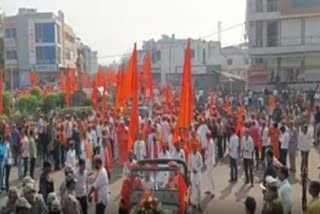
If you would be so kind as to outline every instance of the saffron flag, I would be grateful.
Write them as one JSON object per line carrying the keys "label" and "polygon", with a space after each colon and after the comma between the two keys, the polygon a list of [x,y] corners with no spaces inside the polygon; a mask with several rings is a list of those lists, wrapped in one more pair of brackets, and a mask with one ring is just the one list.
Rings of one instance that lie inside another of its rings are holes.
{"label": "saffron flag", "polygon": [[150,101],[152,97],[153,84],[152,80],[151,65],[151,59],[150,52],[148,52],[145,62],[142,68],[143,73],[144,87],[144,93],[145,99]]}
{"label": "saffron flag", "polygon": [[123,105],[124,105],[123,98],[123,84],[125,76],[125,69],[123,63],[119,68],[117,75],[116,88],[116,100],[115,105],[114,107],[116,111]]}
{"label": "saffron flag", "polygon": [[184,127],[189,127],[192,118],[193,112],[193,105],[194,101],[192,84],[191,67],[191,57],[190,42],[190,38],[187,43],[187,46],[185,54],[184,68],[180,91],[180,108],[177,121],[177,124],[175,128],[174,139],[175,143],[178,139],[178,132],[179,128]]}
{"label": "saffron flag", "polygon": [[227,99],[225,103],[225,111],[227,115],[231,116],[232,114],[231,108],[230,105],[230,101]]}
{"label": "saffron flag", "polygon": [[61,92],[65,91],[65,80],[64,77],[65,79],[63,71],[60,71],[59,76],[59,88]]}
{"label": "saffron flag", "polygon": [[271,95],[269,98],[268,102],[269,112],[272,112],[275,107],[276,103],[276,101],[274,95]]}
{"label": "saffron flag", "polygon": [[93,80],[92,85],[92,91],[91,100],[94,105],[95,109],[98,110],[98,92],[96,80]]}
{"label": "saffron flag", "polygon": [[37,73],[35,70],[30,73],[30,78],[29,76],[31,83],[31,87],[34,88],[37,86]]}
{"label": "saffron flag", "polygon": [[78,86],[78,84],[76,72],[74,69],[71,73],[71,93],[77,90]]}
{"label": "saffron flag", "polygon": [[213,112],[214,100],[214,95],[211,89],[210,88],[208,92],[209,96],[209,106],[210,116]]}
{"label": "saffron flag", "polygon": [[126,81],[131,85],[129,85],[130,87],[127,93],[131,95],[132,95],[132,106],[130,118],[129,133],[128,148],[129,152],[132,148],[139,128],[139,113],[138,109],[139,101],[139,95],[138,90],[139,86],[138,79],[137,55],[136,45],[135,43],[132,55],[130,61],[128,69],[129,77],[131,78],[129,82],[129,80]]}
{"label": "saffron flag", "polygon": [[107,79],[109,78],[105,78],[105,80],[103,86],[102,102],[102,107],[104,112],[108,111],[107,110],[107,96],[106,98],[107,94],[108,87],[108,83]]}
{"label": "saffron flag", "polygon": [[179,194],[179,201],[180,207],[179,214],[184,214],[185,212],[185,200],[188,187],[187,186],[183,176],[181,172],[179,170],[178,172],[178,182],[179,188],[178,186]]}
{"label": "saffron flag", "polygon": [[65,87],[65,102],[68,107],[70,104],[71,90],[72,90],[71,86],[72,88],[71,83],[71,75],[70,70],[68,67],[66,72]]}
{"label": "saffron flag", "polygon": [[4,113],[3,112],[3,90],[4,86],[3,81],[3,72],[1,67],[0,70],[0,114]]}
{"label": "saffron flag", "polygon": [[168,79],[166,85],[165,89],[164,93],[165,91],[165,96],[167,104],[171,104],[173,100],[173,95],[171,87],[170,82]]}
{"label": "saffron flag", "polygon": [[100,69],[97,73],[96,77],[96,81],[97,87],[99,87],[104,86],[105,82],[105,75],[103,71],[101,70]]}

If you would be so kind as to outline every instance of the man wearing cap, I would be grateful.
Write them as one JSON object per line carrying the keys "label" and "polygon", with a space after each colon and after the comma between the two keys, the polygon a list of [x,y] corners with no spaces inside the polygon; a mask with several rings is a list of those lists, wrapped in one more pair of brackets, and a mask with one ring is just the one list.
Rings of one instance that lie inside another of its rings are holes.
{"label": "man wearing cap", "polygon": [[178,141],[174,144],[175,148],[175,149],[171,155],[172,158],[175,159],[181,160],[185,162],[186,162],[186,157],[185,152],[182,148],[181,150],[180,141]]}
{"label": "man wearing cap", "polygon": [[66,155],[66,159],[65,164],[69,166],[73,169],[75,169],[77,163],[76,158],[76,154],[75,147],[74,142],[75,144],[74,140],[71,139],[69,142],[69,148]]}
{"label": "man wearing cap", "polygon": [[202,154],[204,154],[205,149],[207,145],[207,141],[206,134],[208,130],[209,130],[207,124],[206,126],[206,122],[204,118],[202,118],[201,121],[201,125],[199,127],[197,132],[199,137],[202,150]]}
{"label": "man wearing cap", "polygon": [[208,194],[209,194],[210,198],[214,198],[215,196],[214,174],[214,168],[216,164],[216,151],[215,147],[216,147],[210,131],[208,131],[207,134],[207,145],[205,155],[205,160],[208,172],[209,188],[209,190],[205,193]]}
{"label": "man wearing cap", "polygon": [[47,208],[44,200],[42,195],[41,194],[37,194],[36,191],[35,184],[29,183],[27,183],[25,187],[23,189],[23,195],[31,206],[31,213],[34,214],[46,214],[47,212]]}
{"label": "man wearing cap", "polygon": [[201,205],[200,207],[201,201],[201,170],[203,167],[203,160],[201,155],[197,150],[197,146],[194,142],[191,146],[193,151],[192,152],[190,156],[189,154],[189,163],[188,165],[190,170],[191,176],[191,197],[190,197],[193,208],[197,207],[200,212],[201,210]]}
{"label": "man wearing cap", "polygon": [[266,186],[262,188],[265,190],[264,197],[264,202],[261,214],[284,214],[283,210],[283,206],[281,201],[278,196],[277,181],[278,180],[270,176],[269,175],[266,179]]}
{"label": "man wearing cap", "polygon": [[17,200],[16,205],[15,214],[34,214],[31,211],[31,206],[26,199],[27,198],[21,197]]}
{"label": "man wearing cap", "polygon": [[289,137],[290,137],[289,141],[289,145],[288,149],[290,164],[290,171],[295,172],[296,170],[296,155],[298,143],[298,132],[294,125],[294,121],[291,120],[289,123],[288,127]]}
{"label": "man wearing cap", "polygon": [[146,151],[146,147],[145,143],[142,139],[142,133],[139,132],[137,135],[137,139],[134,144],[134,154],[136,157],[136,158],[138,161],[143,160],[147,157]]}
{"label": "man wearing cap", "polygon": [[77,181],[72,177],[67,179],[66,184],[67,191],[66,193],[62,199],[62,210],[64,214],[81,214],[81,207],[79,201],[76,199],[75,194],[75,186]]}
{"label": "man wearing cap", "polygon": [[90,197],[93,192],[95,197],[94,199],[96,203],[96,214],[104,214],[106,208],[107,208],[109,196],[109,189],[108,184],[109,186],[108,176],[106,171],[102,164],[102,161],[101,156],[97,155],[94,157],[95,165],[95,166],[97,170],[97,175],[93,185],[89,193]]}
{"label": "man wearing cap", "polygon": [[63,198],[65,193],[66,193],[66,184],[67,180],[68,180],[73,177],[74,173],[72,168],[70,166],[66,166],[64,169],[65,178],[64,179],[60,186],[59,190],[60,192],[60,198]]}
{"label": "man wearing cap", "polygon": [[16,187],[10,187],[8,194],[8,199],[6,204],[0,210],[0,214],[11,214],[15,213],[16,205],[16,203],[17,199],[18,201],[19,195],[18,191]]}
{"label": "man wearing cap", "polygon": [[58,199],[55,199],[52,203],[52,205],[50,209],[49,210],[49,214],[63,214],[60,203]]}
{"label": "man wearing cap", "polygon": [[320,201],[319,197],[320,191],[320,182],[318,181],[312,181],[309,187],[309,193],[312,197],[312,199],[309,204],[307,208],[307,214],[316,214],[320,213]]}
{"label": "man wearing cap", "polygon": [[248,196],[244,203],[245,205],[246,210],[246,214],[255,214],[256,210],[256,200],[252,197]]}
{"label": "man wearing cap", "polygon": [[312,141],[312,137],[308,132],[308,126],[306,123],[303,127],[302,132],[300,132],[299,137],[299,142],[298,147],[301,153],[301,165],[300,169],[302,173],[305,169],[308,169],[309,158],[309,154],[311,146]]}
{"label": "man wearing cap", "polygon": [[54,192],[54,183],[52,179],[49,174],[51,170],[51,163],[47,161],[46,160],[43,164],[43,171],[40,177],[39,186],[39,193],[41,193],[42,194],[45,201],[47,201],[47,197],[49,193]]}
{"label": "man wearing cap", "polygon": [[[155,187],[155,182],[153,178],[151,178],[150,173],[152,172],[146,171],[145,174],[145,176],[143,180],[142,181],[144,188],[144,189],[149,190],[153,190]],[[151,169],[152,167],[152,166],[148,164],[144,166],[144,168]]]}

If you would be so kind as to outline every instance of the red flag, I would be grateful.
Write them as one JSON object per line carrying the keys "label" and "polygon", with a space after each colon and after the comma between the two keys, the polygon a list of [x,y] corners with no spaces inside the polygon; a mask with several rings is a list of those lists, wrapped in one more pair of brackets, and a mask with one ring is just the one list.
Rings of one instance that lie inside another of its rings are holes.
{"label": "red flag", "polygon": [[59,88],[61,92],[65,91],[65,80],[64,77],[65,79],[63,71],[60,71],[59,76]]}
{"label": "red flag", "polygon": [[96,110],[98,110],[98,93],[97,84],[95,80],[93,80],[92,85],[92,91],[91,100],[94,105]]}
{"label": "red flag", "polygon": [[34,88],[37,86],[37,73],[35,70],[31,72],[29,77],[31,82],[31,87]]}
{"label": "red flag", "polygon": [[130,61],[128,69],[128,77],[131,77],[130,81],[126,81],[130,84],[130,87],[127,93],[131,95],[132,95],[132,106],[130,119],[129,132],[128,148],[129,152],[132,148],[139,128],[139,114],[138,107],[139,103],[138,84],[138,75],[137,58],[137,54],[136,45],[135,43],[133,52]]}
{"label": "red flag", "polygon": [[145,99],[150,100],[151,100],[152,96],[153,84],[151,68],[151,59],[150,52],[148,52],[145,62],[142,68],[143,73],[144,87],[144,93]]}
{"label": "red flag", "polygon": [[102,107],[104,112],[108,111],[107,110],[107,98],[106,98],[108,87],[108,82],[106,77],[103,85],[102,103]]}
{"label": "red flag", "polygon": [[3,79],[3,72],[1,67],[0,70],[0,114],[4,113],[3,112],[3,86],[4,88]]}
{"label": "red flag", "polygon": [[125,72],[125,68],[123,64],[119,67],[119,68],[117,76],[116,89],[116,95],[115,110],[117,110],[121,107],[125,107],[126,102],[124,98],[124,88]]}
{"label": "red flag", "polygon": [[230,116],[231,114],[232,116],[232,113],[230,105],[230,101],[227,99],[225,102],[225,110],[226,114]]}
{"label": "red flag", "polygon": [[185,212],[185,200],[188,187],[187,186],[183,176],[181,172],[179,170],[178,172],[178,180],[179,200],[180,208],[179,212],[180,214],[184,214]]}
{"label": "red flag", "polygon": [[189,127],[192,118],[193,112],[193,98],[194,100],[193,93],[192,83],[191,68],[191,57],[190,42],[190,38],[187,43],[187,49],[186,47],[184,66],[183,76],[181,84],[180,95],[180,108],[178,116],[177,124],[175,129],[174,140],[175,143],[178,138],[178,131],[180,127]]}
{"label": "red flag", "polygon": [[210,101],[209,106],[210,110],[209,108],[210,113],[214,113],[211,111],[213,111],[214,101],[214,94],[210,88],[208,94],[209,92],[209,101]]}
{"label": "red flag", "polygon": [[273,111],[274,108],[276,104],[276,101],[274,95],[272,95],[269,97],[268,104],[269,110],[270,112]]}
{"label": "red flag", "polygon": [[69,68],[68,67],[66,73],[65,88],[65,102],[68,107],[70,103],[71,91],[72,90],[71,86],[72,88],[71,83],[71,76]]}
{"label": "red flag", "polygon": [[105,75],[103,71],[101,70],[100,69],[97,73],[96,77],[96,81],[97,87],[99,87],[104,86],[105,82]]}

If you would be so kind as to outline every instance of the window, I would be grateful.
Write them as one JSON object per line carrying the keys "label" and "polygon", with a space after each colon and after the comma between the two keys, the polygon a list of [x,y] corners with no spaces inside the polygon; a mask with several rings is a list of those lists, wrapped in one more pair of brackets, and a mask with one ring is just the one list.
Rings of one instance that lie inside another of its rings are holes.
{"label": "window", "polygon": [[161,60],[161,51],[156,51],[152,53],[152,63],[155,63]]}
{"label": "window", "polygon": [[76,42],[75,41],[74,37],[73,37],[67,33],[65,33],[65,38],[68,42],[72,43]]}
{"label": "window", "polygon": [[267,24],[267,47],[274,47],[278,45],[278,23],[277,21],[273,21],[268,23]]}
{"label": "window", "polygon": [[57,56],[58,64],[61,64],[61,48],[59,47],[58,46],[56,52],[57,50]]}
{"label": "window", "polygon": [[54,46],[43,46],[41,47],[36,47],[36,63],[39,64],[56,64],[56,47]]}
{"label": "window", "polygon": [[194,59],[195,57],[195,50],[193,49],[191,49],[191,58]]}
{"label": "window", "polygon": [[255,58],[255,63],[258,64],[262,64],[263,63],[263,59],[261,58]]}
{"label": "window", "polygon": [[17,58],[17,54],[16,50],[10,50],[6,51],[6,59],[9,60],[16,60]]}
{"label": "window", "polygon": [[65,57],[67,60],[71,60],[71,53],[70,49],[66,49],[65,56]]}
{"label": "window", "polygon": [[233,60],[229,58],[227,61],[228,66],[229,65],[232,65],[233,64]]}
{"label": "window", "polygon": [[262,34],[263,30],[263,25],[262,21],[257,21],[256,24],[256,47],[262,47],[263,45],[263,41],[262,37],[263,38]]}
{"label": "window", "polygon": [[263,0],[256,0],[256,13],[260,13],[263,12]]}
{"label": "window", "polygon": [[56,30],[57,40],[60,45],[61,43],[61,36],[60,31],[60,27],[57,23],[56,28]]}
{"label": "window", "polygon": [[278,5],[279,1],[277,0],[267,0],[267,12],[274,12],[278,11]]}
{"label": "window", "polygon": [[55,42],[55,23],[39,23],[35,25],[36,43],[51,43]]}
{"label": "window", "polygon": [[16,29],[14,28],[9,28],[5,29],[5,38],[8,39],[15,39],[16,37]]}
{"label": "window", "polygon": [[249,60],[246,56],[244,59],[244,64],[247,64],[245,65],[249,64]]}
{"label": "window", "polygon": [[206,51],[207,50],[203,49],[203,63],[205,66],[206,62]]}

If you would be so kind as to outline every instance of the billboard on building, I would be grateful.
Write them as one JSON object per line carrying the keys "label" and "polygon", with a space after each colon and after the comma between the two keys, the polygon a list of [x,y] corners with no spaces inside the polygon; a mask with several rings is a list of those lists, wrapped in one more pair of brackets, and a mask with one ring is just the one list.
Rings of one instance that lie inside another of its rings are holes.
{"label": "billboard on building", "polygon": [[281,4],[280,7],[281,14],[288,15],[292,14],[311,13],[320,13],[320,1],[318,0],[281,0],[280,3]]}
{"label": "billboard on building", "polygon": [[253,66],[252,64],[247,72],[246,81],[248,86],[256,86],[267,85],[267,71],[264,65],[265,64],[254,64]]}
{"label": "billboard on building", "polygon": [[33,20],[29,20],[28,25],[28,35],[29,51],[29,61],[30,65],[32,65],[36,64],[36,54],[35,37],[35,25]]}

